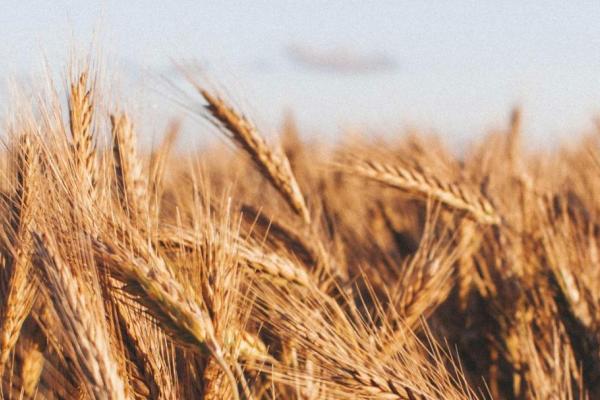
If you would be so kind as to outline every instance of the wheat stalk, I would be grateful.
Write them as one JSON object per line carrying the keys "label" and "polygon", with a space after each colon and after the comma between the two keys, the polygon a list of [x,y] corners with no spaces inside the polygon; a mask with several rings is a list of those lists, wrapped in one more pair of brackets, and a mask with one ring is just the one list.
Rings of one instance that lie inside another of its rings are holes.
{"label": "wheat stalk", "polygon": [[224,359],[224,355],[221,345],[217,342],[213,325],[207,313],[192,299],[170,272],[162,260],[149,252],[145,255],[150,258],[146,260],[126,256],[116,248],[96,241],[96,249],[109,266],[112,276],[124,283],[123,289],[133,295],[161,322],[163,327],[168,328],[173,338],[182,344],[200,349],[202,352],[211,354],[223,369],[229,380],[234,396],[238,397],[236,380]]}
{"label": "wheat stalk", "polygon": [[[256,287],[263,299],[260,310],[280,337],[297,343],[298,347],[308,352],[321,366],[323,375],[321,379],[331,393],[339,393],[340,398],[368,398],[398,400],[434,399],[445,390],[448,398],[467,399],[471,398],[470,394],[455,386],[440,362],[440,369],[436,371],[411,365],[411,360],[417,362],[418,350],[411,348],[415,339],[408,334],[403,335],[404,345],[393,357],[388,354],[382,354],[381,339],[372,335],[370,339],[362,336],[371,332],[370,328],[360,325],[367,322],[350,322],[343,313],[334,312],[330,313],[331,305],[327,307],[310,295],[321,296],[317,293],[309,294],[304,298],[289,298],[286,294],[260,285]],[[287,382],[293,378],[293,374],[283,372],[282,381]],[[314,378],[304,376],[306,382],[311,382]],[[336,385],[343,387],[344,391],[340,393]],[[274,378],[279,380],[279,375],[275,373]]]}
{"label": "wheat stalk", "polygon": [[69,111],[69,126],[73,142],[72,146],[72,150],[77,176],[84,192],[93,196],[94,187],[97,181],[96,170],[96,152],[92,129],[93,115],[93,93],[88,81],[88,72],[85,71],[81,73],[76,81],[71,83],[68,101]]}
{"label": "wheat stalk", "polygon": [[307,272],[300,266],[290,260],[273,253],[269,253],[261,252],[258,247],[238,246],[237,251],[244,263],[251,269],[257,273],[267,277],[274,283],[285,286],[290,284],[302,287],[310,287],[314,286]]}
{"label": "wheat stalk", "polygon": [[118,193],[121,203],[126,210],[130,210],[131,217],[144,216],[148,213],[146,183],[142,173],[142,167],[136,153],[136,134],[132,123],[126,113],[120,114],[112,114],[110,117],[112,129],[113,143],[113,150],[117,182]]}
{"label": "wheat stalk", "polygon": [[433,177],[420,172],[369,160],[350,165],[345,165],[341,167],[343,171],[356,173],[362,176],[392,187],[437,200],[453,209],[464,211],[478,222],[487,225],[501,225],[501,218],[489,201],[481,195],[457,184],[443,182]]}
{"label": "wheat stalk", "polygon": [[[256,245],[251,245],[242,240],[237,240],[233,246],[228,247],[228,250],[233,252],[240,257],[243,265],[271,280],[271,281],[280,285],[290,284],[306,287],[310,287],[314,286],[309,275],[303,268],[292,261],[277,254],[263,251]],[[163,228],[158,242],[166,249],[173,248],[180,248],[191,250],[195,248],[197,244],[197,237],[192,232],[188,232],[182,229],[174,229],[168,228]]]}
{"label": "wheat stalk", "polygon": [[96,309],[90,296],[89,289],[85,289],[82,283],[78,281],[56,252],[56,246],[51,236],[45,233],[33,234],[37,251],[42,261],[42,272],[44,281],[48,286],[48,294],[51,299],[71,347],[71,354],[75,359],[81,377],[85,383],[85,390],[95,399],[125,399],[125,385],[122,377],[118,375],[118,363],[112,358],[107,335],[98,319],[101,315],[94,313]]}
{"label": "wheat stalk", "polygon": [[15,200],[12,206],[13,222],[12,242],[13,254],[8,255],[2,274],[2,290],[3,300],[0,311],[0,318],[2,329],[0,337],[0,376],[1,376],[10,354],[16,343],[22,326],[33,305],[35,298],[34,286],[30,280],[29,274],[31,263],[31,238],[29,232],[33,224],[34,210],[34,181],[37,170],[37,156],[29,135],[24,133],[19,139],[19,146],[17,150],[17,174]]}
{"label": "wheat stalk", "polygon": [[198,87],[200,93],[208,103],[206,107],[212,117],[211,121],[218,127],[223,129],[230,138],[249,154],[255,165],[262,174],[282,196],[291,208],[303,219],[306,224],[310,224],[310,214],[306,205],[299,186],[292,171],[288,160],[282,152],[272,150],[250,121],[226,104],[224,100],[202,88]]}
{"label": "wheat stalk", "polygon": [[149,395],[158,399],[172,399],[178,397],[173,368],[164,355],[168,351],[169,345],[164,334],[139,310],[135,310],[124,300],[118,299],[117,304],[118,317],[121,327],[121,332],[124,342],[131,353],[130,356],[144,378],[144,382],[148,387]]}

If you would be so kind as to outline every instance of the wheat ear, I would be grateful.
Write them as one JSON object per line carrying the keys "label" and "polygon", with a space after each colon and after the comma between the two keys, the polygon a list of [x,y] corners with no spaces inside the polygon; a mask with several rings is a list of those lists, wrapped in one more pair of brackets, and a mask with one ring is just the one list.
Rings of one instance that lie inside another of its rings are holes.
{"label": "wheat ear", "polygon": [[487,225],[501,225],[501,218],[489,201],[480,194],[471,191],[461,185],[443,182],[433,177],[420,172],[369,160],[356,163],[355,165],[347,165],[342,167],[343,171],[352,172],[386,185],[439,201],[443,204],[453,209],[464,211],[477,222]]}
{"label": "wheat ear", "polygon": [[175,278],[166,266],[161,258],[154,256],[150,251],[145,254],[146,260],[139,258],[135,259],[125,256],[117,248],[95,241],[95,246],[99,256],[103,258],[110,269],[112,276],[124,283],[123,289],[135,297],[156,318],[167,328],[173,339],[185,345],[197,348],[203,352],[211,354],[223,369],[230,382],[235,399],[239,398],[236,380],[224,358],[224,354],[220,345],[216,339],[214,328],[209,315],[194,300],[189,297],[183,287]]}
{"label": "wheat ear", "polygon": [[110,116],[113,140],[113,154],[114,158],[118,192],[119,198],[124,209],[129,210],[132,217],[148,214],[146,182],[142,175],[142,167],[136,153],[136,135],[132,122],[124,112],[120,114],[114,114]]}
{"label": "wheat ear", "polygon": [[95,399],[126,399],[124,382],[118,374],[118,363],[112,358],[107,335],[101,322],[97,320],[102,314],[92,311],[96,308],[91,297],[90,289],[85,289],[62,260],[56,251],[56,246],[51,236],[43,233],[33,235],[37,251],[42,261],[43,280],[47,286],[47,290],[59,318],[63,326],[71,348],[71,356],[74,357],[81,377],[84,381],[86,392]]}
{"label": "wheat ear", "polygon": [[303,219],[305,223],[310,224],[310,215],[301,191],[287,158],[282,151],[271,150],[263,138],[249,120],[225,103],[223,99],[210,93],[202,88],[197,88],[208,104],[206,108],[212,117],[210,120],[230,138],[249,154],[253,162],[261,173],[281,195],[291,208],[295,212]]}
{"label": "wheat ear", "polygon": [[[289,259],[270,252],[262,252],[258,246],[251,246],[247,243],[241,240],[237,240],[236,244],[230,248],[238,255],[244,266],[280,285],[292,284],[304,287],[310,287],[314,286],[306,270]],[[180,229],[163,229],[158,240],[159,244],[166,249],[171,248],[181,248],[189,250],[194,249],[197,245],[197,239],[194,233]]]}
{"label": "wheat ear", "polygon": [[16,344],[22,326],[33,305],[35,298],[34,286],[29,278],[29,274],[31,262],[31,238],[29,232],[33,221],[33,179],[35,175],[37,162],[37,156],[29,135],[26,134],[20,137],[17,159],[17,177],[15,199],[13,206],[13,230],[12,235],[14,239],[12,244],[13,254],[8,255],[7,262],[2,274],[2,289],[3,301],[0,312],[2,327],[0,339],[0,377],[9,358],[9,354]]}
{"label": "wheat ear", "polygon": [[92,90],[89,85],[87,72],[82,72],[76,81],[71,83],[68,101],[69,111],[69,126],[73,142],[72,148],[75,166],[80,182],[83,186],[84,191],[89,194],[93,194],[94,187],[96,180],[96,152],[92,129],[93,113],[93,107]]}

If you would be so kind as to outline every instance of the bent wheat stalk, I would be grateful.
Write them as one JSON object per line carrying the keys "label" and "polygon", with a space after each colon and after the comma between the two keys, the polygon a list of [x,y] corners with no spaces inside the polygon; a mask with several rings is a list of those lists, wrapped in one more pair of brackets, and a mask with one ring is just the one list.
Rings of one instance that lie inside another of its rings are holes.
{"label": "bent wheat stalk", "polygon": [[217,340],[212,322],[207,313],[192,299],[187,295],[183,287],[169,271],[161,259],[150,254],[145,254],[151,259],[145,260],[125,256],[118,248],[95,241],[96,251],[103,257],[110,269],[112,276],[124,283],[123,289],[135,297],[155,317],[169,330],[173,338],[183,344],[198,348],[203,352],[211,354],[223,370],[230,382],[234,398],[239,399],[236,379],[224,358],[225,356],[220,345]]}
{"label": "bent wheat stalk", "polygon": [[[263,251],[258,245],[251,245],[240,239],[231,247],[231,251],[235,252],[239,257],[243,265],[258,274],[268,278],[274,283],[282,285],[291,284],[297,285],[301,287],[312,287],[314,286],[309,275],[306,270],[299,265],[288,258],[279,255],[275,253]],[[182,229],[162,228],[158,242],[164,249],[175,248],[179,248],[191,250],[197,246],[197,237],[191,232]]]}
{"label": "bent wheat stalk", "polygon": [[434,199],[451,208],[464,211],[479,223],[486,225],[501,225],[501,218],[490,202],[481,195],[473,192],[457,184],[443,182],[431,176],[412,170],[368,160],[359,162],[355,165],[345,165],[341,166],[342,171],[356,173],[362,176],[376,181],[385,185]]}
{"label": "bent wheat stalk", "polygon": [[202,88],[196,87],[208,104],[206,108],[212,117],[210,121],[249,154],[252,160],[261,173],[282,196],[295,213],[300,216],[306,224],[310,224],[311,218],[299,186],[290,166],[289,161],[282,151],[275,151],[269,148],[265,140],[247,118],[238,113],[221,99]]}

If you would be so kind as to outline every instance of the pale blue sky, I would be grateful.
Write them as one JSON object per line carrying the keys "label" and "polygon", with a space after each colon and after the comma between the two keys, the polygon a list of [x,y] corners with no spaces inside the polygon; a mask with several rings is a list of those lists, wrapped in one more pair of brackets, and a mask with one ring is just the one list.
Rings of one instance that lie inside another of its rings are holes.
{"label": "pale blue sky", "polygon": [[[576,132],[591,126],[591,119],[600,113],[600,2],[531,1],[526,4],[520,1],[321,1],[133,1],[0,0],[0,73],[30,72],[39,67],[43,51],[55,66],[64,65],[73,37],[81,44],[87,43],[94,29],[101,26],[101,44],[110,61],[125,66],[128,77],[168,74],[174,60],[197,60],[207,65],[211,79],[222,83],[267,127],[276,127],[285,108],[291,108],[304,126],[325,134],[340,128],[356,124],[369,125],[373,130],[388,131],[407,125],[432,129],[451,139],[473,137],[487,129],[504,123],[513,104],[520,103],[524,106],[527,128],[535,138],[549,138]],[[364,73],[340,73],[303,67],[292,60],[286,51],[291,43],[319,51],[342,48],[359,55],[382,54],[396,62],[398,68]],[[152,93],[157,80],[144,78],[142,93]]]}

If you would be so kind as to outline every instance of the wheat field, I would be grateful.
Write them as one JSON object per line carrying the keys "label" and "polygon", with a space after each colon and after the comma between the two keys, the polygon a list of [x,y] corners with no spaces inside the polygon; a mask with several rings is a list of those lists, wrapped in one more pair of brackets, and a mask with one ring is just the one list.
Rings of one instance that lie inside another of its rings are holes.
{"label": "wheat field", "polygon": [[523,149],[520,109],[515,109],[503,129],[491,132],[458,155],[448,150],[439,139],[423,134],[409,134],[384,141],[347,137],[334,145],[305,140],[290,117],[275,139],[264,134],[222,94],[190,79],[191,108],[224,143],[201,151],[181,151],[176,145],[180,125],[175,119],[165,126],[162,142],[146,152],[139,149],[140,123],[101,87],[99,72],[91,67],[70,68],[64,90],[53,89],[15,98],[3,127],[0,212],[1,300],[0,368],[3,399],[79,399],[595,399],[600,393],[600,134],[582,136],[576,145],[559,147],[551,152],[527,152]]}

